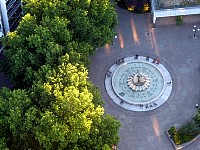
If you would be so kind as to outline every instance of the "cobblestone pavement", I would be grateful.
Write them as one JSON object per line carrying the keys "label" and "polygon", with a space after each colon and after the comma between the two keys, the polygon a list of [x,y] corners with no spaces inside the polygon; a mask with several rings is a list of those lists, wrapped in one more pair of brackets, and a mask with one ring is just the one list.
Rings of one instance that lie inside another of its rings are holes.
{"label": "cobblestone pavement", "polygon": [[[175,124],[179,123],[183,123],[189,120],[195,113],[195,104],[200,102],[200,32],[197,39],[192,39],[193,33],[192,34],[193,24],[180,27],[173,26],[167,27],[161,27],[152,29],[150,23],[151,16],[149,14],[139,15],[132,14],[125,10],[117,8],[119,22],[117,30],[117,39],[113,39],[113,45],[107,45],[96,50],[95,54],[91,57],[92,61],[89,74],[91,81],[101,89],[102,96],[105,101],[105,112],[114,116],[121,121],[122,125],[119,132],[121,139],[118,145],[118,150],[172,150],[174,149],[167,136],[165,130]],[[106,73],[112,64],[116,62],[120,58],[134,55],[136,54],[156,58],[160,58],[161,63],[166,67],[172,76],[173,84],[173,89],[169,98],[161,107],[149,112],[134,112],[126,110],[116,105],[109,97],[105,90],[104,81]],[[196,141],[183,150],[200,150],[200,139],[197,139]]]}

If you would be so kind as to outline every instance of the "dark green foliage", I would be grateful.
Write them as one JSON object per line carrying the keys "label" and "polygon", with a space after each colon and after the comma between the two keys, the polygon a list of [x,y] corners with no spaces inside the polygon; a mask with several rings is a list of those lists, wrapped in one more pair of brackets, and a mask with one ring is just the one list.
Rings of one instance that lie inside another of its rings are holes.
{"label": "dark green foliage", "polygon": [[[29,0],[24,1],[28,3],[24,7],[27,13],[38,16],[38,21],[41,21],[42,17],[47,16],[51,17],[52,18],[56,16],[62,17],[66,17],[70,20],[69,29],[69,30],[74,32],[72,36],[73,40],[81,42],[85,42],[92,45],[94,49],[103,45],[110,42],[115,33],[113,29],[117,26],[116,13],[114,8],[114,4],[112,3],[108,0],[96,0],[90,1],[84,0],[80,1],[72,0],[60,0],[62,1],[47,0],[35,1],[30,3]],[[48,3],[53,3],[50,5],[46,4]]]}
{"label": "dark green foliage", "polygon": [[199,108],[194,118],[195,121],[198,127],[200,127],[200,110]]}
{"label": "dark green foliage", "polygon": [[25,0],[25,5],[24,7],[26,14],[23,18],[19,26],[17,31],[8,34],[4,40],[3,43],[7,48],[4,53],[5,57],[4,61],[0,62],[1,69],[8,74],[15,85],[15,87],[26,88],[31,86],[36,78],[35,73],[39,70],[42,65],[49,65],[53,68],[58,65],[58,59],[67,53],[70,57],[70,63],[76,63],[83,64],[87,67],[89,64],[89,55],[91,55],[96,48],[110,42],[114,34],[114,28],[116,25],[116,13],[112,4],[109,0],[82,1],[56,0],[49,0],[33,1]]}
{"label": "dark green foliage", "polygon": [[102,99],[101,92],[100,94],[100,89],[95,86],[94,85],[93,83],[89,82],[87,82],[88,90],[92,92],[93,98],[93,103],[95,106],[95,107],[99,106],[103,106],[104,102]]}
{"label": "dark green foliage", "polygon": [[173,127],[168,130],[168,132],[175,143],[175,144],[179,145],[176,143],[182,144],[188,142],[189,142],[195,138],[199,133],[200,135],[200,127],[198,123],[199,123],[199,112],[198,112],[195,117],[185,124],[183,125],[177,130]]}
{"label": "dark green foliage", "polygon": [[37,118],[39,117],[37,109],[34,107],[32,102],[28,97],[27,92],[24,90],[14,90],[13,92],[8,89],[3,88],[0,92],[0,129],[1,127],[0,134],[1,139],[0,142],[0,148],[3,149],[2,147],[7,147],[12,150],[19,149],[29,149],[27,148],[36,149],[40,149],[39,143],[36,139],[35,141],[33,126],[35,126]]}
{"label": "dark green foliage", "polygon": [[66,149],[89,150],[87,149],[95,150],[104,149],[111,150],[112,144],[116,144],[119,140],[118,132],[120,125],[120,123],[112,117],[108,115],[104,116],[104,111],[99,91],[91,83],[87,81],[88,72],[84,66],[77,63],[73,66],[69,61],[69,56],[65,55],[59,59],[60,65],[54,69],[48,66],[42,66],[42,70],[39,70],[38,77],[44,75],[40,80],[39,77],[32,87],[28,92],[24,90],[17,90],[11,91],[7,89],[0,90],[0,126],[5,129],[0,132],[2,139],[0,145],[2,148],[7,146],[11,149],[51,149]]}
{"label": "dark green foliage", "polygon": [[[111,150],[112,145],[117,143],[119,140],[118,132],[120,124],[116,119],[108,115],[104,115],[103,102],[99,91],[92,83],[88,81],[88,72],[87,68],[90,62],[89,57],[97,47],[103,45],[111,40],[114,33],[113,27],[116,25],[116,14],[114,8],[109,0],[80,1],[72,0],[24,0],[25,4],[24,8],[26,13],[17,31],[9,33],[4,39],[3,43],[6,47],[4,53],[5,59],[0,62],[1,69],[9,75],[18,90],[12,90],[4,89],[0,90],[0,129],[0,145],[0,149],[22,150],[26,149],[41,150],[45,149],[54,150],[58,149],[81,150]],[[26,89],[21,91],[19,88]]]}
{"label": "dark green foliage", "polygon": [[176,16],[176,24],[177,26],[181,26],[183,23],[183,17],[181,16]]}
{"label": "dark green foliage", "polygon": [[194,120],[189,121],[187,124],[186,124],[180,127],[180,130],[179,128],[178,132],[180,136],[181,143],[185,143],[190,141],[196,137],[200,132],[200,129],[197,125]]}
{"label": "dark green foliage", "polygon": [[[35,17],[31,16],[28,13],[23,19],[19,27],[18,31],[8,34],[4,41],[4,45],[8,47],[4,53],[6,59],[2,62],[2,66],[4,71],[9,74],[12,80],[16,85],[16,86],[24,88],[25,87],[30,87],[35,79],[34,72],[38,70],[42,65],[47,64],[53,67],[57,65],[58,58],[67,52],[63,47],[63,46],[58,44],[58,39],[55,39],[54,32],[51,31],[53,27],[49,28],[47,26],[43,26],[37,25]],[[65,36],[66,41],[70,41],[69,33],[66,29]],[[59,24],[52,22],[52,26],[56,25],[59,29]],[[60,19],[60,22],[66,23],[68,21]],[[58,36],[58,38],[64,37],[56,33]],[[30,21],[32,23],[29,27]],[[33,27],[35,29],[29,29]],[[44,22],[48,21],[46,19]]]}
{"label": "dark green foliage", "polygon": [[[37,81],[39,83],[35,83],[32,90],[32,99],[37,100],[39,104],[43,111],[41,114],[42,118],[38,121],[38,125],[39,126],[35,127],[36,133],[36,137],[41,145],[42,145],[47,149],[86,149],[98,150],[106,145],[111,146],[119,141],[119,137],[117,132],[120,126],[119,122],[112,117],[108,116],[103,116],[103,108],[99,105],[101,105],[101,98],[100,94],[95,87],[91,83],[86,80],[88,75],[87,71],[83,66],[78,64],[74,65],[68,62],[68,56],[63,56],[60,60],[60,65],[53,70],[49,70],[45,77],[46,79],[44,84],[43,79]],[[37,93],[34,91],[39,91]]]}
{"label": "dark green foliage", "polygon": [[93,122],[94,125],[92,127],[91,132],[87,141],[83,140],[79,140],[78,142],[80,147],[78,148],[85,150],[111,150],[112,145],[117,144],[119,141],[118,131],[121,125],[115,118],[109,115],[102,116],[102,120],[101,123]]}

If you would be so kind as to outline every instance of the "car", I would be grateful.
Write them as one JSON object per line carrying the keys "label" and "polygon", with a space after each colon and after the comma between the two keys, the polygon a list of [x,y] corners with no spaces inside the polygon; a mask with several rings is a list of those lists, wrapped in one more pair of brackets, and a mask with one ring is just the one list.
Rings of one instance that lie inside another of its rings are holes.
{"label": "car", "polygon": [[129,11],[130,11],[134,13],[149,13],[150,11],[150,7],[151,3],[150,0],[116,0],[117,5],[121,8],[126,9]]}

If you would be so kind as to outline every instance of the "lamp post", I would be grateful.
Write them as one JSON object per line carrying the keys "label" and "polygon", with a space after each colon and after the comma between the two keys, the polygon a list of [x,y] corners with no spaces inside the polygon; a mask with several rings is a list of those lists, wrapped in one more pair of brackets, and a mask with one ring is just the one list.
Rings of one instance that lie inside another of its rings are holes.
{"label": "lamp post", "polygon": [[193,36],[194,39],[197,39],[196,32],[199,31],[200,31],[199,27],[198,29],[196,25],[194,25],[193,32],[194,33]]}

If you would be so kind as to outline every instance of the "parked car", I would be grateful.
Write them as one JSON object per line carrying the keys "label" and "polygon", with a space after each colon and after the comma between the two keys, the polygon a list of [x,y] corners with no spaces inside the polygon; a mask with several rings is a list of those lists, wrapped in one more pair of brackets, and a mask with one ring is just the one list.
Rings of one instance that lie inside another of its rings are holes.
{"label": "parked car", "polygon": [[133,12],[134,13],[146,13],[150,12],[150,4],[151,6],[150,0],[116,0],[117,5],[121,8],[126,9],[129,11]]}

